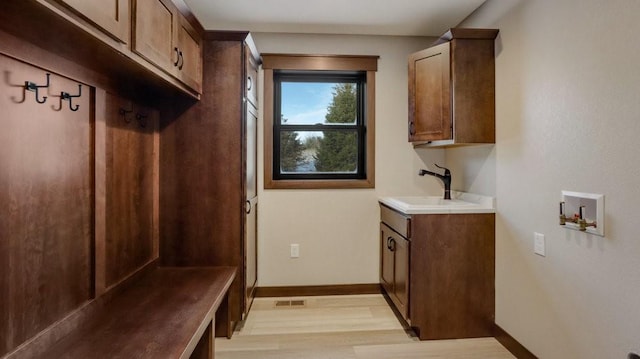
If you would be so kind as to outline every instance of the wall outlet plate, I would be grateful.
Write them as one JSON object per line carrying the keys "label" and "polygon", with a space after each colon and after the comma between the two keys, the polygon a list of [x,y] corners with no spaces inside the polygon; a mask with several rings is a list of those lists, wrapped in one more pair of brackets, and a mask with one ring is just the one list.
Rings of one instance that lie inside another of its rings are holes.
{"label": "wall outlet plate", "polygon": [[[565,214],[567,218],[572,217],[579,212],[579,206],[585,206],[585,211],[584,216],[587,222],[596,222],[597,226],[595,227],[587,227],[586,232],[600,236],[604,236],[604,195],[600,194],[594,194],[566,191],[562,191],[562,196],[561,201],[565,202]],[[579,230],[579,225],[574,223],[567,222],[564,227],[568,229]]]}
{"label": "wall outlet plate", "polygon": [[291,244],[290,247],[290,258],[299,258],[300,253],[299,251],[300,249],[299,244]]}
{"label": "wall outlet plate", "polygon": [[545,238],[544,234],[534,232],[534,253],[544,257],[545,256],[546,256],[545,242]]}

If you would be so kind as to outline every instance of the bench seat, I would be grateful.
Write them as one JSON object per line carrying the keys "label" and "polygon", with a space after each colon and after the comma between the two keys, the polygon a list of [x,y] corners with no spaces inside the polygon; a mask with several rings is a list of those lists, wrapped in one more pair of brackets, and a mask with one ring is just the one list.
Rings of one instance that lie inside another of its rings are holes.
{"label": "bench seat", "polygon": [[213,358],[213,351],[216,311],[226,298],[227,292],[235,276],[235,267],[159,267],[116,296],[87,321],[42,353],[42,358],[107,358],[111,359],[124,358]]}

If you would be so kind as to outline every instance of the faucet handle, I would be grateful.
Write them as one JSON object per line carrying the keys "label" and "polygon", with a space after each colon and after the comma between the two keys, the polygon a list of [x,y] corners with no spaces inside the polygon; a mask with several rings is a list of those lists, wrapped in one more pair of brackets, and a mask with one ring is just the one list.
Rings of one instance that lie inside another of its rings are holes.
{"label": "faucet handle", "polygon": [[450,176],[451,174],[450,170],[449,169],[438,165],[434,163],[435,166],[441,169],[444,169],[445,171],[444,175],[446,176]]}

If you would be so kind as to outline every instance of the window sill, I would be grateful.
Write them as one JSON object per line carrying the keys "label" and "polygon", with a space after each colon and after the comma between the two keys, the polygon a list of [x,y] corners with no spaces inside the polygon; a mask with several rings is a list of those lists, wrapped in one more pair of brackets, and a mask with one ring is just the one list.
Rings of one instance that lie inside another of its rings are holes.
{"label": "window sill", "polygon": [[273,180],[265,178],[264,188],[267,189],[350,189],[371,188],[375,188],[375,183],[373,179],[355,180],[350,179],[346,180]]}

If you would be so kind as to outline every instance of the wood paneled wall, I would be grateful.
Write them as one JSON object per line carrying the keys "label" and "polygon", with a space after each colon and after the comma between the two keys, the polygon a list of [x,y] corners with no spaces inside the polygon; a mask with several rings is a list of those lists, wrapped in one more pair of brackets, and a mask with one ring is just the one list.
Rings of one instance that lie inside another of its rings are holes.
{"label": "wood paneled wall", "polygon": [[[46,53],[47,70],[4,55],[0,45],[0,231],[0,356],[10,352],[54,323],[102,295],[158,258],[159,172],[159,112],[108,92],[101,77],[92,75],[80,66],[64,66],[66,77],[56,73],[65,62],[52,54]],[[39,95],[48,97],[44,104],[37,104],[34,92],[24,90],[25,80],[41,84],[46,83],[46,72],[51,74],[51,86]],[[68,77],[82,78],[82,97],[73,99],[73,105],[79,105],[78,111],[71,111],[68,102],[60,100],[60,91],[77,94],[79,82]],[[44,63],[44,57],[13,47],[12,51],[21,53],[20,58],[31,63]]]}
{"label": "wood paneled wall", "polygon": [[124,279],[158,256],[157,243],[158,239],[154,230],[157,221],[154,217],[154,211],[157,177],[157,137],[158,111],[138,105],[129,100],[107,93],[106,98],[106,168],[106,192],[105,281],[106,287],[111,287]]}
{"label": "wood paneled wall", "polygon": [[43,84],[46,80],[46,71],[0,55],[0,67],[3,77],[0,90],[0,239],[0,355],[6,353],[93,297],[93,249],[94,189],[93,132],[94,116],[92,102],[92,91],[85,84],[82,97],[72,99],[80,107],[75,112],[70,110],[67,102],[60,102],[60,91],[76,94],[79,83],[51,73],[51,86],[40,94],[48,97],[44,104],[36,103],[33,91],[24,91],[25,80]]}

